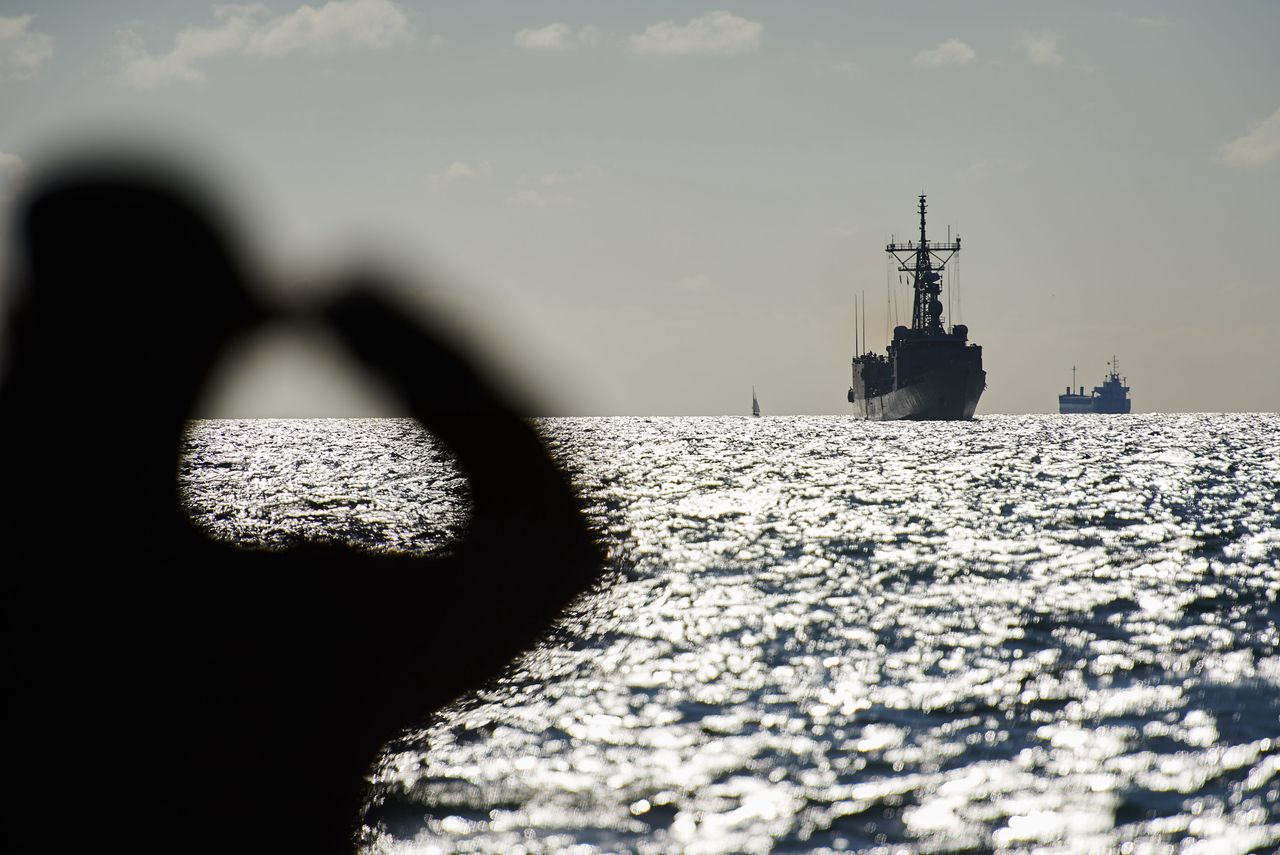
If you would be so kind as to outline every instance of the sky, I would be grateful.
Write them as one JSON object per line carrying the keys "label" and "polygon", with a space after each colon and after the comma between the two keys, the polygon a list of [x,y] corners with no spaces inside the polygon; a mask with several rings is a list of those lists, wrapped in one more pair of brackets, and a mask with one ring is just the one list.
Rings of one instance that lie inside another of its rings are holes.
{"label": "sky", "polygon": [[[224,5],[188,0],[119,0],[109,3],[0,0],[0,218],[29,181],[62,153],[107,139],[178,155],[214,185],[277,288],[288,290],[351,264],[393,270],[414,309],[451,318],[489,366],[546,415],[745,415],[754,385],[766,415],[845,413],[856,296],[865,293],[868,342],[879,350],[894,319],[908,324],[910,296],[886,266],[885,242],[914,233],[917,194],[928,193],[932,237],[963,236],[948,312],[983,347],[988,386],[977,414],[1053,412],[1077,365],[1079,385],[1099,385],[1114,353],[1132,388],[1134,412],[1280,411],[1280,288],[1272,257],[1280,232],[1280,2],[725,2],[335,0]],[[387,394],[354,370],[322,330],[274,330],[232,355],[203,412],[221,416],[377,415],[397,411]]]}

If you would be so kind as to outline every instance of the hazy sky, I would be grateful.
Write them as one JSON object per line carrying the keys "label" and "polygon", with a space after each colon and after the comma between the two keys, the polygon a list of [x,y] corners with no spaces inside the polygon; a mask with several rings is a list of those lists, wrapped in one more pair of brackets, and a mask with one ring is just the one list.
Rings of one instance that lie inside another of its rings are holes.
{"label": "hazy sky", "polygon": [[[339,0],[310,6],[287,0],[236,6],[177,0],[97,3],[0,0],[0,194],[6,202],[55,149],[126,131],[187,143],[241,213],[246,236],[277,270],[332,263],[357,250],[415,271],[418,292],[442,294],[474,338],[550,412],[569,414],[746,414],[753,383],[766,413],[845,413],[855,294],[866,290],[871,343],[884,346],[887,238],[912,234],[917,193],[928,192],[934,235],[953,225],[962,235],[959,318],[984,350],[989,385],[977,413],[1052,412],[1075,363],[1082,385],[1099,384],[1113,351],[1132,384],[1135,411],[1280,410],[1280,289],[1274,261],[1280,228],[1280,2],[716,2]],[[217,407],[222,414],[360,414],[377,404],[342,392],[341,372],[308,345],[282,341]],[[898,315],[909,317],[909,294],[900,290]]]}

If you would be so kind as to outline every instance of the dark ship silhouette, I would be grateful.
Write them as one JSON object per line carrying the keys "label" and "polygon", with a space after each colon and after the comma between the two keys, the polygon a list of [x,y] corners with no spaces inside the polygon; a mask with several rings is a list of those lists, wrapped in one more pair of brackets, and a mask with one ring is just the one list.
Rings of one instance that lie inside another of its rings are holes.
{"label": "dark ship silhouette", "polygon": [[920,241],[890,242],[885,249],[898,263],[899,272],[910,274],[914,295],[911,327],[896,326],[886,355],[867,352],[852,359],[852,384],[847,394],[856,418],[872,420],[960,420],[972,418],[985,384],[981,347],[967,342],[968,327],[958,323],[948,330],[944,327],[941,276],[947,262],[961,250],[959,235],[954,241],[929,242],[926,233],[926,196],[919,196]]}
{"label": "dark ship silhouette", "polygon": [[1131,412],[1131,401],[1128,396],[1130,389],[1126,384],[1128,379],[1120,377],[1118,369],[1118,362],[1115,355],[1108,364],[1109,370],[1103,385],[1094,387],[1090,395],[1085,395],[1084,387],[1080,385],[1078,394],[1074,394],[1076,369],[1073,365],[1073,385],[1067,388],[1065,394],[1059,395],[1059,414],[1089,413],[1108,414],[1127,414]]}

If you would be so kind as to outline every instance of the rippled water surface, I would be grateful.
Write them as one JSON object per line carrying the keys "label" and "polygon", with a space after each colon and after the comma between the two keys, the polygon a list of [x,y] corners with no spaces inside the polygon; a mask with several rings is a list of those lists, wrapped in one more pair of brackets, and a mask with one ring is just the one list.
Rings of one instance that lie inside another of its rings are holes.
{"label": "rippled water surface", "polygon": [[[1249,852],[1280,847],[1280,646],[1276,626],[1280,565],[1280,416],[1270,415],[984,417],[970,423],[866,424],[839,418],[622,418],[542,420],[538,425],[574,479],[611,553],[612,582],[566,618],[567,642],[535,651],[511,676],[387,749],[375,786],[382,804],[367,844],[372,852],[676,852],[701,853],[842,851]],[[316,537],[351,541],[372,548],[430,552],[465,526],[466,486],[415,423],[402,420],[197,422],[191,433],[182,484],[192,514],[219,537],[266,545]]]}

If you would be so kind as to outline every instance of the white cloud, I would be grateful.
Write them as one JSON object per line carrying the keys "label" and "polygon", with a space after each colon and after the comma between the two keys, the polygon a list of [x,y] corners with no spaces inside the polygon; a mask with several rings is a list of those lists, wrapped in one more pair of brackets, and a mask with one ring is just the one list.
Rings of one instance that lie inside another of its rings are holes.
{"label": "white cloud", "polygon": [[913,65],[920,67],[937,67],[957,65],[966,65],[974,61],[977,57],[976,51],[970,46],[961,40],[953,38],[940,43],[936,48],[918,53],[913,60]]}
{"label": "white cloud", "polygon": [[600,30],[593,25],[582,26],[575,35],[571,27],[563,23],[553,23],[544,27],[533,29],[523,29],[514,34],[513,43],[517,46],[528,50],[543,51],[566,51],[575,49],[580,46],[594,46],[599,40]]}
{"label": "white cloud", "polygon": [[1016,44],[1022,51],[1026,59],[1033,64],[1047,66],[1059,66],[1064,64],[1065,59],[1057,47],[1058,36],[1052,33],[1044,32],[1037,33],[1023,33],[1017,39]]}
{"label": "white cloud", "polygon": [[21,186],[27,172],[26,163],[19,156],[5,152],[0,152],[0,199],[4,199],[14,195]]}
{"label": "white cloud", "polygon": [[553,23],[544,27],[536,29],[522,29],[515,34],[513,42],[516,46],[530,50],[559,51],[572,49],[574,45],[572,41],[572,30],[564,23]]}
{"label": "white cloud", "polygon": [[1280,108],[1268,117],[1256,123],[1245,135],[1221,144],[1215,155],[1215,160],[1230,166],[1263,166],[1275,160],[1280,154]]}
{"label": "white cloud", "polygon": [[533,209],[537,210],[556,209],[569,209],[586,207],[584,203],[580,200],[566,195],[546,194],[531,188],[525,188],[508,197],[504,202],[506,207],[514,209]]}
{"label": "white cloud", "polygon": [[220,25],[211,28],[187,27],[177,34],[173,48],[164,55],[152,55],[146,52],[142,39],[136,32],[125,30],[119,34],[114,53],[120,81],[137,89],[151,89],[172,82],[201,82],[206,75],[195,65],[211,58],[244,51],[264,10],[259,6],[224,6],[216,8],[214,14]]}
{"label": "white cloud", "polygon": [[759,45],[764,25],[721,10],[708,13],[681,25],[671,21],[664,21],[650,26],[642,33],[632,35],[628,42],[630,52],[638,54],[674,55],[729,55],[755,50]]}
{"label": "white cloud", "polygon": [[254,33],[248,48],[249,53],[277,56],[300,50],[336,51],[354,49],[386,49],[407,40],[409,27],[407,16],[390,0],[332,0],[320,8],[304,5],[291,13],[268,21],[261,29]]}
{"label": "white cloud", "polygon": [[696,293],[704,292],[712,290],[715,286],[713,281],[709,275],[705,273],[698,273],[685,275],[671,283],[674,288],[685,291]]}
{"label": "white cloud", "polygon": [[216,57],[238,55],[277,57],[301,51],[330,52],[358,49],[383,50],[410,39],[408,19],[392,0],[331,0],[318,8],[306,4],[287,14],[269,17],[265,5],[221,5],[214,8],[215,27],[186,27],[176,35],[172,49],[164,54],[148,54],[139,35],[130,29],[120,32],[114,54],[120,81],[138,89],[150,89],[173,82],[201,82],[206,77],[199,65]]}
{"label": "white cloud", "polygon": [[[520,189],[503,201],[506,207],[514,209],[570,209],[587,207],[587,203],[578,198],[562,193],[563,189],[568,185],[580,185],[585,182],[589,182],[604,176],[604,170],[594,165],[589,165],[575,171],[565,172],[549,172],[536,175],[524,175],[519,180]],[[549,188],[558,188],[556,193]]]}
{"label": "white cloud", "polygon": [[446,169],[428,176],[430,183],[439,186],[447,185],[456,181],[488,176],[492,173],[492,166],[487,160],[474,167],[464,161],[453,161]]}
{"label": "white cloud", "polygon": [[15,17],[0,17],[0,79],[7,78],[25,79],[35,74],[41,64],[53,54],[53,39],[45,34],[29,31],[29,26],[33,19],[33,14]]}

